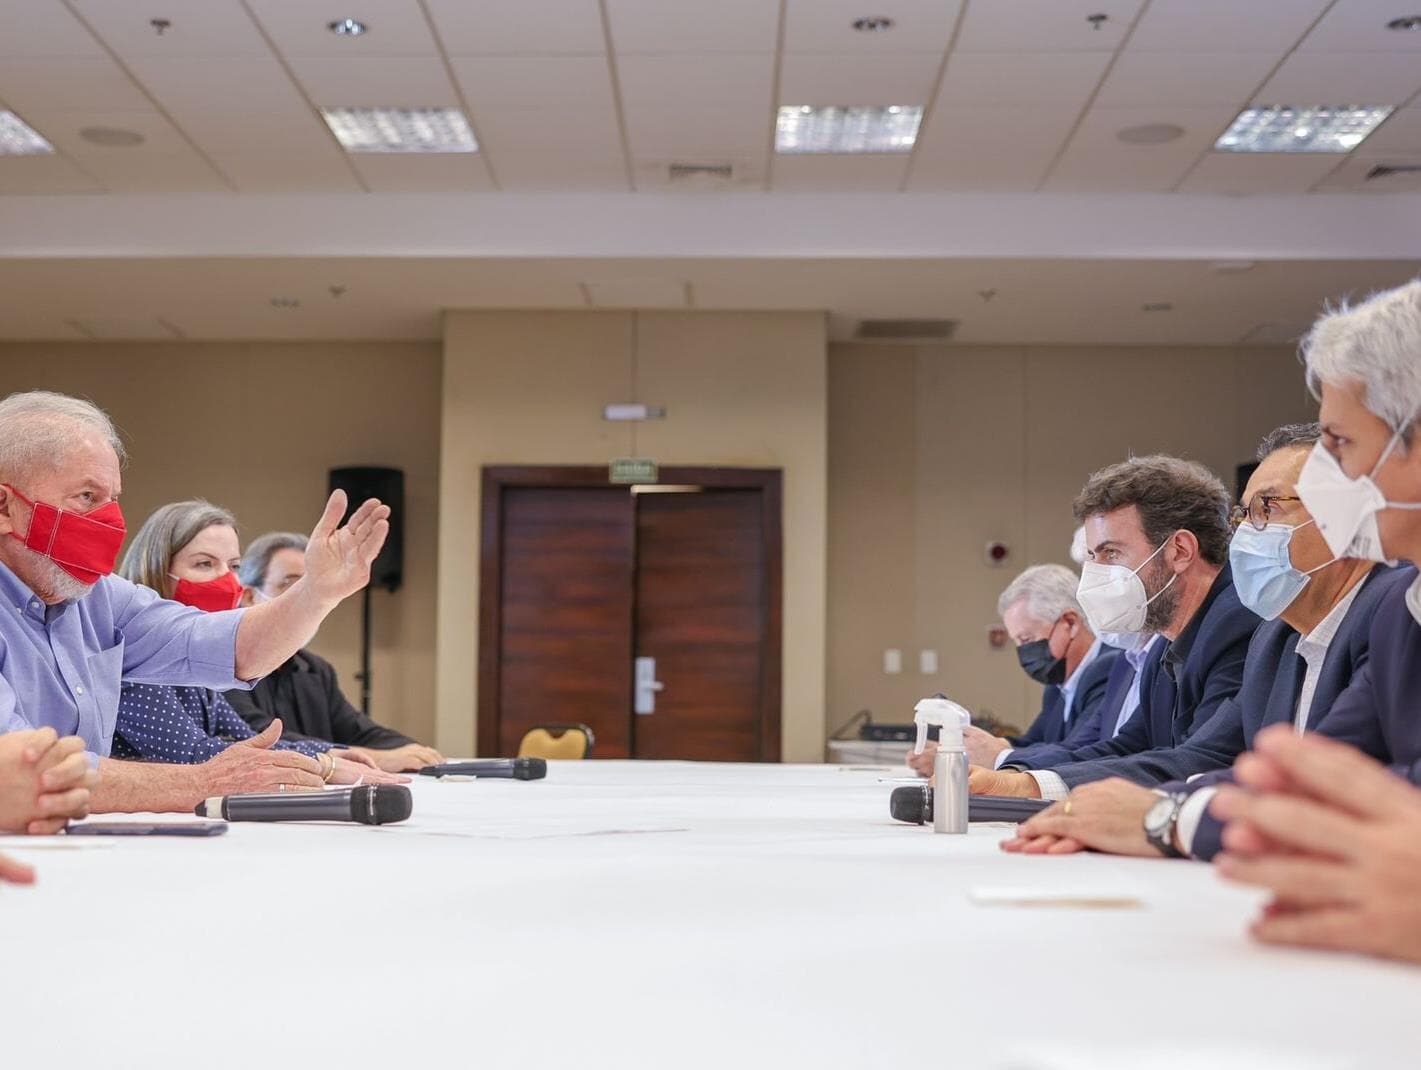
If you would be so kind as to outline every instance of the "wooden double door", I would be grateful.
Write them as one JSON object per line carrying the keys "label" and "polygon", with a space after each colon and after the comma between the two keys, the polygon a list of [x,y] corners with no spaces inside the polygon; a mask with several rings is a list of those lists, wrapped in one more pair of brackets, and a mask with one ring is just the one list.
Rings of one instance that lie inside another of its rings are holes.
{"label": "wooden double door", "polygon": [[483,475],[478,745],[482,755],[512,755],[526,730],[540,724],[582,722],[595,730],[595,757],[739,761],[780,760],[781,480],[778,469],[663,468],[658,484],[632,487],[608,484],[606,467],[491,467]]}

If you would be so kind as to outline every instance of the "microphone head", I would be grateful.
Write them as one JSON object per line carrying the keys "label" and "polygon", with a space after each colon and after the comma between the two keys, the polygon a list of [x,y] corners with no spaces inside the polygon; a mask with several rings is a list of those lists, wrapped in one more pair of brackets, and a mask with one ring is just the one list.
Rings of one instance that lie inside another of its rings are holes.
{"label": "microphone head", "polygon": [[412,814],[412,794],[406,786],[395,784],[360,785],[351,790],[351,816],[354,821],[369,824],[381,824],[398,822],[406,819]]}
{"label": "microphone head", "polygon": [[892,791],[890,799],[890,813],[893,819],[904,822],[921,825],[932,818],[932,788],[925,783],[921,785],[909,785],[896,788]]}
{"label": "microphone head", "polygon": [[537,757],[524,757],[513,759],[514,779],[527,780],[541,779],[546,777],[547,769],[547,763],[545,759]]}

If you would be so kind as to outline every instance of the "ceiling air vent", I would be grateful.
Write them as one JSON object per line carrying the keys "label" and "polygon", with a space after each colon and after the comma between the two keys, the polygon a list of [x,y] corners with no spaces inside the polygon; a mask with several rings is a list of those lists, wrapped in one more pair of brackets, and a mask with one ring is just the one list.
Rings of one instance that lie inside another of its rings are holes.
{"label": "ceiling air vent", "polygon": [[675,163],[669,164],[668,175],[670,182],[730,182],[733,177],[733,169],[731,164]]}
{"label": "ceiling air vent", "polygon": [[1370,169],[1364,179],[1370,181],[1400,175],[1412,175],[1421,174],[1421,165],[1377,165]]}
{"label": "ceiling air vent", "polygon": [[958,320],[942,319],[866,319],[859,322],[855,338],[874,341],[944,341],[952,338],[958,325]]}

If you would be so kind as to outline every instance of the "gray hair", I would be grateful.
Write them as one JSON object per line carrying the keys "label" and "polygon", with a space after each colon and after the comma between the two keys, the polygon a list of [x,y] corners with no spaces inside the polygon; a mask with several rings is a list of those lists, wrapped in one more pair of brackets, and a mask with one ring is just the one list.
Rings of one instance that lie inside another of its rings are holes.
{"label": "gray hair", "polygon": [[174,557],[200,533],[210,527],[220,525],[236,528],[236,520],[230,512],[204,500],[191,500],[164,505],[149,516],[132,540],[117,571],[123,578],[165,594],[170,590],[169,576]]}
{"label": "gray hair", "polygon": [[279,551],[285,549],[295,549],[305,553],[308,541],[308,536],[292,532],[271,532],[258,537],[251,542],[244,554],[238,569],[238,576],[244,587],[259,588],[264,585],[271,558]]}
{"label": "gray hair", "polygon": [[31,391],[11,394],[0,402],[0,481],[19,481],[56,470],[68,457],[75,445],[76,430],[96,432],[113,448],[121,465],[127,457],[121,438],[109,417],[90,401],[50,391]]}
{"label": "gray hair", "polygon": [[1321,316],[1301,344],[1310,389],[1317,394],[1321,384],[1361,383],[1363,404],[1393,430],[1407,436],[1421,412],[1421,278],[1372,296],[1355,307],[1342,306]]}
{"label": "gray hair", "polygon": [[1261,440],[1256,452],[1256,459],[1261,462],[1278,450],[1293,447],[1299,448],[1304,447],[1310,448],[1320,440],[1320,427],[1317,422],[1284,424],[1270,432]]}
{"label": "gray hair", "polygon": [[1066,610],[1074,611],[1085,621],[1085,614],[1077,598],[1079,576],[1072,570],[1060,564],[1044,564],[1029,567],[1012,580],[999,597],[997,605],[998,615],[1003,617],[1008,609],[1018,602],[1025,601],[1027,613],[1044,622],[1055,622]]}

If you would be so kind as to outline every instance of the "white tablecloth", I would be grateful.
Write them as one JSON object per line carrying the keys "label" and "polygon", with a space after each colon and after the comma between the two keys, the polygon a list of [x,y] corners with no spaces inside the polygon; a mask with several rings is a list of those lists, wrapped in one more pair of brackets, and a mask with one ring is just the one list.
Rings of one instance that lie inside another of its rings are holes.
{"label": "white tablecloth", "polygon": [[[1022,858],[999,853],[1003,828],[978,825],[964,838],[890,822],[884,773],[823,768],[588,762],[553,764],[545,781],[416,782],[414,817],[398,826],[238,824],[215,839],[0,839],[0,847],[42,867],[35,889],[0,888],[0,1067],[284,1067],[302,1065],[604,1067],[889,1067],[900,1061],[945,1068],[1382,1067],[1419,1065],[1421,971],[1358,959],[1262,949],[1245,938],[1256,897],[1221,884],[1206,865],[1102,857]],[[1135,894],[1143,908],[1111,910],[977,906],[968,896],[983,885]]]}

